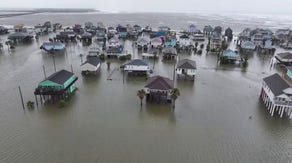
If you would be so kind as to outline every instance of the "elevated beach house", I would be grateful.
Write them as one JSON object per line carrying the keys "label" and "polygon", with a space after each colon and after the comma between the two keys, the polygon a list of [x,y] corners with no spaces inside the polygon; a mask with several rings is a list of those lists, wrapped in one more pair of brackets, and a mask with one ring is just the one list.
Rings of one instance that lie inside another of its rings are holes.
{"label": "elevated beach house", "polygon": [[176,73],[178,77],[179,80],[179,77],[184,77],[185,79],[189,79],[194,80],[195,78],[197,68],[196,66],[196,62],[192,60],[188,59],[182,59],[184,60],[180,60],[177,65],[176,69]]}
{"label": "elevated beach house", "polygon": [[165,49],[164,47],[162,51],[163,55],[163,59],[168,60],[175,60],[178,54],[176,48],[172,47],[165,47]]}
{"label": "elevated beach house", "polygon": [[243,41],[240,46],[240,48],[241,52],[246,53],[250,53],[254,51],[255,51],[256,47],[256,45],[251,41]]}
{"label": "elevated beach house", "polygon": [[101,63],[98,57],[87,57],[87,60],[81,64],[81,71],[82,75],[97,75],[100,70],[101,64]]}
{"label": "elevated beach house", "polygon": [[144,89],[146,93],[146,102],[165,103],[170,103],[171,101],[171,92],[173,89],[174,84],[173,80],[170,79],[165,77],[159,76],[154,76],[149,78],[145,87],[144,88]]}
{"label": "elevated beach house", "polygon": [[192,40],[197,42],[201,41],[205,41],[205,37],[204,34],[200,33],[197,33],[192,35]]}
{"label": "elevated beach house", "polygon": [[267,77],[263,79],[261,93],[261,97],[268,110],[271,115],[272,117],[276,111],[277,112],[281,118],[285,115],[291,119],[292,119],[292,89],[290,85],[279,75],[278,74],[274,74],[272,75]]}
{"label": "elevated beach house", "polygon": [[222,44],[221,34],[215,31],[213,31],[211,37],[210,42],[210,46],[211,50],[216,51],[216,49],[220,48]]}
{"label": "elevated beach house", "polygon": [[156,38],[152,38],[150,42],[152,48],[154,48],[161,49],[163,45],[163,43],[160,37],[154,37]]}
{"label": "elevated beach house", "polygon": [[73,73],[66,70],[61,70],[57,72],[46,78],[46,79],[39,83],[38,87],[36,88],[34,93],[37,97],[38,94],[40,96],[42,100],[40,101],[48,101],[52,102],[68,98],[76,90],[75,83],[78,79]]}
{"label": "elevated beach house", "polygon": [[34,36],[26,32],[17,32],[10,34],[8,37],[8,39],[14,42],[15,43],[28,43],[32,42],[32,41],[34,37]]}
{"label": "elevated beach house", "polygon": [[150,38],[145,36],[141,36],[143,37],[138,38],[137,42],[138,50],[148,50],[148,49],[150,45]]}
{"label": "elevated beach house", "polygon": [[222,64],[229,63],[233,63],[237,61],[240,61],[241,59],[241,58],[237,52],[230,49],[228,49],[224,51],[220,59],[220,63],[224,63]]}
{"label": "elevated beach house", "polygon": [[56,39],[62,42],[68,42],[70,41],[75,42],[76,40],[77,35],[76,34],[74,31],[63,31],[56,35]]}
{"label": "elevated beach house", "polygon": [[292,53],[288,52],[283,52],[285,53],[279,53],[275,55],[275,59],[276,59],[278,63],[286,65],[292,65]]}
{"label": "elevated beach house", "polygon": [[146,61],[139,59],[135,59],[133,60],[132,60],[126,63],[122,66],[124,71],[125,71],[129,74],[127,75],[142,75],[140,76],[144,75],[148,75],[150,71],[149,63],[146,62]]}
{"label": "elevated beach house", "polygon": [[115,37],[111,38],[108,42],[106,52],[108,57],[119,57],[123,51],[123,46],[121,44],[119,39]]}
{"label": "elevated beach house", "polygon": [[179,42],[180,50],[189,50],[193,48],[192,45],[192,43],[190,37],[187,35],[181,35],[179,38]]}
{"label": "elevated beach house", "polygon": [[0,26],[0,34],[8,34],[9,33],[8,28],[4,27],[5,26]]}
{"label": "elevated beach house", "polygon": [[59,52],[63,52],[65,49],[65,44],[60,42],[45,42],[41,45],[40,49],[41,49],[45,51],[50,53]]}

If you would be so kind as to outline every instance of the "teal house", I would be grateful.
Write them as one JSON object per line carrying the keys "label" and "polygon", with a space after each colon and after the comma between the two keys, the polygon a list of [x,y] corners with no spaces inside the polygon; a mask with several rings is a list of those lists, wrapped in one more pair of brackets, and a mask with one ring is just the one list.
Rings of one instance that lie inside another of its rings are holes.
{"label": "teal house", "polygon": [[225,58],[222,60],[221,58],[221,61],[226,62],[230,62],[232,63],[236,61],[240,61],[241,59],[238,53],[232,50],[228,49],[229,50],[225,50],[223,53],[222,58]]}
{"label": "teal house", "polygon": [[292,66],[285,67],[287,68],[287,73],[286,74],[291,81],[292,79]]}
{"label": "teal house", "polygon": [[52,101],[52,102],[60,100],[65,99],[71,95],[76,90],[75,83],[78,79],[73,73],[66,70],[63,70],[59,71],[46,78],[46,79],[39,83],[38,87],[35,90],[34,94],[42,97],[46,100]]}

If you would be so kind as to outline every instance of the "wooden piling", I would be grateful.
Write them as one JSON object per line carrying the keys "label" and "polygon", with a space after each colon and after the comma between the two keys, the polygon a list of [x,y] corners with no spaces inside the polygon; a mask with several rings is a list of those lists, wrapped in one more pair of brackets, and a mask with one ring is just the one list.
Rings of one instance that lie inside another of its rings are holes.
{"label": "wooden piling", "polygon": [[25,110],[24,102],[23,99],[22,92],[20,86],[18,87],[19,89],[19,91],[21,99],[23,110]]}

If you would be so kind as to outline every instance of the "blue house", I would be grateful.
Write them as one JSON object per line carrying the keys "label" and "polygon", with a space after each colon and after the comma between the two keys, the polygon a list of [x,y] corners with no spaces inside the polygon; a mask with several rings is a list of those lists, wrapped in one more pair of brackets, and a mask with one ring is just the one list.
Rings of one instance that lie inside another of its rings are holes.
{"label": "blue house", "polygon": [[251,52],[255,50],[256,49],[256,45],[251,41],[245,41],[241,43],[241,50],[244,52]]}
{"label": "blue house", "polygon": [[41,49],[42,49],[48,52],[57,51],[61,51],[65,50],[65,44],[60,42],[44,42],[40,48]]}
{"label": "blue house", "polygon": [[127,29],[127,28],[120,25],[116,28],[116,29],[119,35],[119,38],[126,38],[128,34]]}
{"label": "blue house", "polygon": [[165,42],[164,43],[165,47],[174,47],[176,45],[177,41],[175,38],[166,38]]}
{"label": "blue house", "polygon": [[166,37],[168,34],[170,30],[170,28],[166,26],[160,26],[156,34],[156,37],[164,37],[162,36]]}

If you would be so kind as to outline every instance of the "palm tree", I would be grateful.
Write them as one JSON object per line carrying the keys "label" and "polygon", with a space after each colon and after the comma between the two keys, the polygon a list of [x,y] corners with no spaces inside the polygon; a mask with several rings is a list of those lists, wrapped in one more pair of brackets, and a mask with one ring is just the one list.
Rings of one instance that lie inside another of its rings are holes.
{"label": "palm tree", "polygon": [[198,42],[195,42],[195,46],[197,49],[198,45]]}
{"label": "palm tree", "polygon": [[142,102],[146,94],[147,93],[143,90],[145,89],[140,89],[142,90],[138,90],[137,95],[140,99],[141,103],[141,108],[142,106]]}
{"label": "palm tree", "polygon": [[174,88],[171,92],[171,96],[173,103],[173,108],[175,108],[175,102],[178,97],[179,95],[180,97],[180,92],[178,88]]}
{"label": "palm tree", "polygon": [[210,44],[208,44],[206,48],[207,53],[207,55],[210,50]]}

